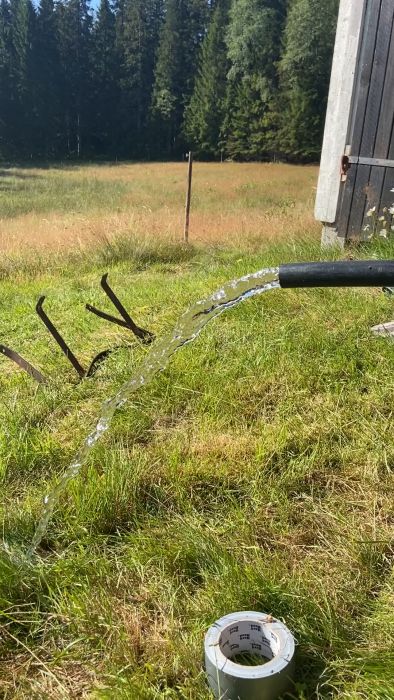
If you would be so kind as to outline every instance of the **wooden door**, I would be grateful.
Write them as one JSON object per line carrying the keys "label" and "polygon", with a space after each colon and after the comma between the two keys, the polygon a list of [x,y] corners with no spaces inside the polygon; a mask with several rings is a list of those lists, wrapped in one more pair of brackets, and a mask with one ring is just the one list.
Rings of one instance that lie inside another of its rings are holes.
{"label": "wooden door", "polygon": [[359,51],[359,59],[354,84],[350,122],[344,159],[344,170],[348,167],[340,193],[337,218],[337,229],[339,238],[358,239],[365,237],[363,229],[367,222],[366,213],[371,208],[375,206],[380,213],[384,207],[393,205],[394,199],[394,192],[389,191],[394,188],[394,132],[394,0],[367,0]]}

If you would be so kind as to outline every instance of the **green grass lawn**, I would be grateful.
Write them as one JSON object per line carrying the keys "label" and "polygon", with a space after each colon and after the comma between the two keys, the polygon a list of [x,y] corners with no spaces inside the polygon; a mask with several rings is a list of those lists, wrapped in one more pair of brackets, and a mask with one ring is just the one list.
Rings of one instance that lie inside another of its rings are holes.
{"label": "green grass lawn", "polygon": [[[299,259],[318,259],[322,254],[316,243],[267,246],[256,253],[210,248],[191,249],[126,241],[111,246],[50,261],[46,256],[25,262],[8,260],[1,263],[1,339],[39,367],[51,380],[41,388],[4,358],[0,363],[0,457],[2,538],[7,547],[0,550],[0,589],[2,660],[0,667],[0,698],[20,700],[77,698],[114,699],[210,699],[202,667],[203,636],[208,626],[225,613],[243,609],[262,610],[283,619],[297,639],[297,680],[291,698],[394,699],[393,526],[393,344],[370,334],[370,325],[394,319],[394,304],[378,290],[276,291],[246,303],[215,321],[175,357],[169,367],[117,414],[112,427],[92,453],[89,464],[63,495],[38,554],[30,566],[18,555],[28,549],[45,495],[56,482],[99,415],[101,403],[125,381],[148,351],[127,333],[85,312],[86,301],[113,312],[99,287],[100,275],[108,270],[111,283],[137,322],[162,337],[189,303],[215,290],[226,280],[269,265]],[[38,296],[47,294],[46,309],[85,366],[96,352],[111,346],[124,346],[113,353],[94,378],[80,382],[33,312]],[[394,258],[393,245],[365,252]]]}

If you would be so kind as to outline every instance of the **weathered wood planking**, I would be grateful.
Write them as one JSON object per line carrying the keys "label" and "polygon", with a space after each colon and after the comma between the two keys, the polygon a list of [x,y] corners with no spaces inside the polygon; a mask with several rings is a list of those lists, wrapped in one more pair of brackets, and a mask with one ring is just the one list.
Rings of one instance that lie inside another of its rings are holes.
{"label": "weathered wood planking", "polygon": [[329,94],[328,100],[326,120],[315,208],[315,216],[317,220],[329,223],[335,223],[341,185],[340,172],[342,156],[345,150],[348,127],[348,116],[350,112],[362,22],[364,16],[365,4],[364,0],[341,0],[340,4]]}
{"label": "weathered wood planking", "polygon": [[[394,168],[386,168],[385,172],[381,198],[381,208],[392,206],[394,202],[394,192],[390,191],[394,189]],[[394,110],[392,107],[392,103],[390,103],[392,111],[388,113],[388,117],[391,116],[391,124],[390,143],[388,151],[388,158],[394,159]],[[388,69],[388,73],[391,77],[391,97],[394,102],[394,57],[390,57],[392,62]],[[387,126],[387,131],[389,131],[389,123]],[[394,45],[394,35],[392,41]],[[394,34],[394,27],[393,29],[393,36]],[[394,48],[393,53],[394,55]]]}
{"label": "weathered wood planking", "polygon": [[373,58],[371,78],[369,89],[368,98],[361,140],[360,151],[360,156],[372,157],[375,153],[375,145],[377,141],[378,130],[378,126],[381,122],[380,118],[387,71],[392,32],[393,19],[394,15],[394,7],[393,0],[382,0],[376,36],[376,43]]}
{"label": "weathered wood planking", "polygon": [[[377,148],[386,142],[386,153],[390,138],[392,126],[392,118],[393,112],[391,112],[391,120],[387,114],[381,119],[385,96],[389,92],[394,93],[394,82],[388,83],[388,72],[391,42],[393,34],[394,8],[393,0],[382,0],[371,82],[360,152],[361,156],[378,158]],[[385,168],[377,165],[370,167],[368,178],[365,188],[364,208],[362,212],[361,223],[356,220],[355,225],[350,233],[357,237],[362,227],[368,209],[374,206],[380,209],[380,203],[384,179]],[[386,127],[390,127],[389,133]]]}
{"label": "weathered wood planking", "polygon": [[351,147],[352,160],[358,159],[351,166],[345,183],[341,189],[336,223],[339,236],[360,239],[367,211],[375,205],[379,210],[394,202],[394,192],[389,191],[394,188],[394,169],[389,162],[394,160],[394,0],[365,0],[365,12],[361,34],[358,67],[355,77],[350,120],[347,142]]}
{"label": "weathered wood planking", "polygon": [[[369,0],[365,29],[360,78],[360,88],[357,94],[357,100],[353,130],[349,140],[352,150],[352,155],[372,156],[375,140],[385,73],[381,68],[382,64],[387,62],[389,43],[382,42],[382,38],[385,34],[385,28],[381,20],[385,10],[387,0],[381,0],[377,4],[375,0]],[[358,237],[363,225],[370,173],[370,166],[358,165],[353,195],[350,208],[347,232],[348,237]]]}
{"label": "weathered wood planking", "polygon": [[[363,25],[358,62],[358,69],[356,73],[352,102],[352,112],[347,139],[347,143],[351,145],[351,155],[361,155],[360,150],[368,101],[378,29],[382,0],[367,0]],[[361,199],[362,189],[365,185],[363,172],[359,176],[359,166],[351,166],[345,185],[343,188],[338,219],[338,227],[339,235],[347,237],[351,225],[350,216],[354,205],[358,210]]]}

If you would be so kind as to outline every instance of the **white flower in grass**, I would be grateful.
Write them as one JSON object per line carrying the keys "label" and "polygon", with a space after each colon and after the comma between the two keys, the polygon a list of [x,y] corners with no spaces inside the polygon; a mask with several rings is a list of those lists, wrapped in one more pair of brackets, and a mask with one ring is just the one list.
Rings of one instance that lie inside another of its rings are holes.
{"label": "white flower in grass", "polygon": [[378,220],[381,222],[385,221],[385,217],[384,216],[380,216]]}
{"label": "white flower in grass", "polygon": [[387,233],[386,229],[382,229],[379,234],[380,237],[387,238]]}
{"label": "white flower in grass", "polygon": [[391,226],[391,231],[394,231],[394,225]]}
{"label": "white flower in grass", "polygon": [[374,216],[372,215],[376,213],[376,206],[372,207],[374,208],[369,209],[366,215],[368,217]]}
{"label": "white flower in grass", "polygon": [[365,225],[363,228],[364,233],[365,232],[370,230],[370,226],[369,225]]}
{"label": "white flower in grass", "polygon": [[390,210],[388,210],[391,215],[394,215],[394,204],[388,209]]}

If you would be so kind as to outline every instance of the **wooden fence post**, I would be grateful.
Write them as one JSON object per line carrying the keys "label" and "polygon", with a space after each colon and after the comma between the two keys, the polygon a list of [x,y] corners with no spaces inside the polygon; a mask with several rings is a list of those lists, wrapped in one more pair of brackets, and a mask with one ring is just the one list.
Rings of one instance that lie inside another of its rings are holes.
{"label": "wooden fence post", "polygon": [[189,243],[189,233],[190,211],[192,184],[193,157],[193,153],[190,151],[188,155],[188,181],[186,198],[185,213],[184,241],[185,243]]}

